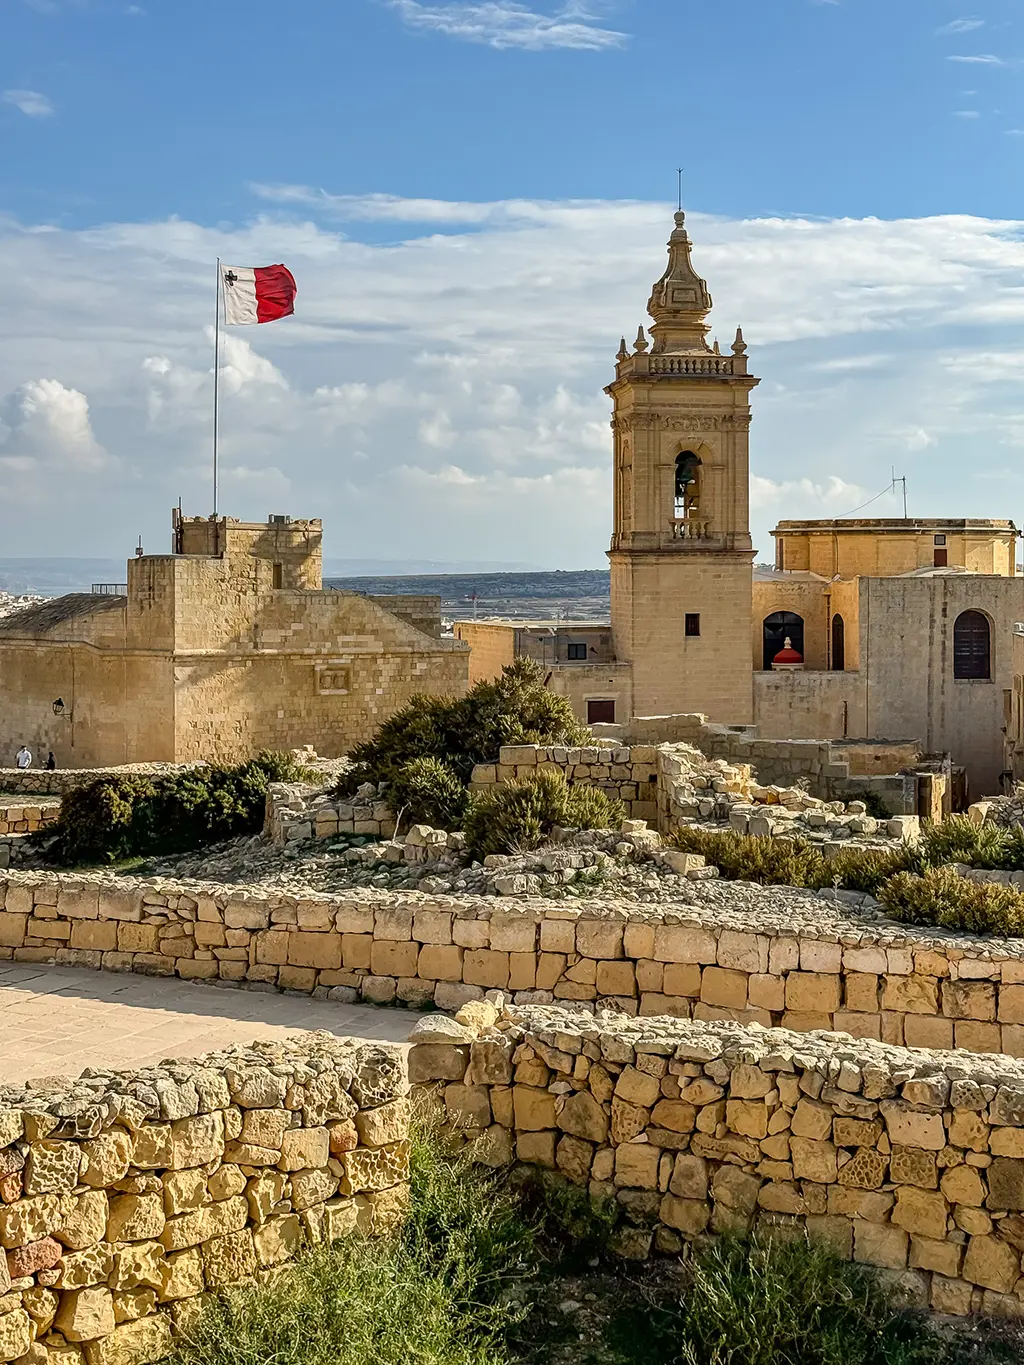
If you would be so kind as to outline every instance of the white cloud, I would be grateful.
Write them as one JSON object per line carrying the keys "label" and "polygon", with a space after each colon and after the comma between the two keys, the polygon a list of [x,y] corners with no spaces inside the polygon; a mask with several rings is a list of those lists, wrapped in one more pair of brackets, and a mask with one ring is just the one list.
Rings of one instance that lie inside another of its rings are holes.
{"label": "white cloud", "polygon": [[[263,519],[270,511],[324,516],[329,554],[383,558],[523,560],[571,568],[603,564],[611,513],[611,438],[606,395],[620,335],[635,336],[653,280],[660,274],[672,215],[664,205],[629,202],[446,204],[367,196],[317,214],[298,201],[231,229],[179,221],[115,224],[79,232],[0,221],[0,271],[7,282],[0,355],[1,483],[0,538],[8,554],[129,554],[139,530],[151,548],[166,543],[166,508],[181,496],[186,512],[209,512],[212,395],[211,264],[215,259],[285,260],[300,282],[299,312],[282,322],[223,333],[221,423],[222,505],[232,516]],[[892,464],[908,476],[914,514],[994,516],[1021,497],[1016,471],[1024,438],[1020,338],[1024,317],[1024,223],[954,215],[918,220],[722,219],[690,214],[695,260],[717,299],[712,320],[724,345],[742,322],[760,387],[752,394],[753,527],[762,555],[779,516],[842,515],[888,486]],[[407,224],[381,244],[348,238],[349,224],[383,213]],[[961,478],[966,449],[976,478]]]}
{"label": "white cloud", "polygon": [[985,25],[985,20],[975,17],[962,17],[950,21],[936,30],[936,36],[943,36],[956,35],[973,31]]}
{"label": "white cloud", "polygon": [[954,112],[954,117],[971,120],[980,118],[980,112],[976,110],[959,110]]}
{"label": "white cloud", "polygon": [[9,89],[4,91],[0,99],[3,103],[13,106],[26,116],[35,118],[52,116],[56,110],[47,96],[39,92],[26,89]]}
{"label": "white cloud", "polygon": [[0,468],[38,478],[40,488],[57,473],[64,477],[93,474],[106,468],[110,462],[106,453],[97,441],[91,426],[88,400],[84,394],[54,379],[42,378],[25,382],[4,404],[8,417],[0,422]]}
{"label": "white cloud", "polygon": [[416,0],[387,0],[409,29],[436,33],[498,49],[515,48],[532,51],[562,48],[594,51],[622,46],[628,35],[597,25],[593,12],[579,3],[565,4],[552,15],[545,15],[513,0],[483,0],[479,3],[451,3],[429,4]]}
{"label": "white cloud", "polygon": [[947,59],[954,62],[968,64],[991,65],[997,65],[1001,66],[1005,64],[1001,58],[992,54],[978,54],[976,55],[950,55]]}

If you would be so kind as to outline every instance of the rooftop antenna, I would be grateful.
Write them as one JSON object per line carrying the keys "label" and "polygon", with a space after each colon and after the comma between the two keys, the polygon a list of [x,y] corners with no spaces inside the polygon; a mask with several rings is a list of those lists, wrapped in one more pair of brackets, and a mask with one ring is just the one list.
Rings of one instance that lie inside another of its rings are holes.
{"label": "rooftop antenna", "polygon": [[683,168],[679,167],[677,170],[677,207],[678,211],[682,211],[682,184]]}
{"label": "rooftop antenna", "polygon": [[896,477],[894,466],[891,466],[891,491],[895,493],[897,484],[902,484],[903,508],[903,518],[907,519],[908,515],[907,508],[907,483],[906,476]]}

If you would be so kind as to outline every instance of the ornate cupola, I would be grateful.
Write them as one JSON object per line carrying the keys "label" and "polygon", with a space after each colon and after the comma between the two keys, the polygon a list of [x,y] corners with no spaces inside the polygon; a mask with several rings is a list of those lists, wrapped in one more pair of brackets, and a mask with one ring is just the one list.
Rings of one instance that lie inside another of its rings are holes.
{"label": "ornate cupola", "polygon": [[616,356],[615,378],[605,391],[613,399],[614,467],[614,523],[610,549],[612,626],[616,658],[632,665],[632,706],[637,716],[701,711],[717,721],[746,724],[752,718],[753,692],[751,644],[752,548],[748,518],[748,439],[751,391],[759,381],[749,373],[746,343],[739,328],[729,354],[707,340],[712,299],[706,283],[694,270],[684,214],[678,211],[668,245],[668,264],[649,297],[650,341],[641,328],[631,349],[623,338]]}
{"label": "ornate cupola", "polygon": [[679,210],[674,216],[675,227],[668,242],[669,261],[665,272],[655,285],[648,303],[648,312],[654,321],[650,329],[653,355],[668,352],[706,352],[710,350],[705,339],[710,327],[705,320],[712,307],[712,299],[706,283],[694,270],[691,259],[691,243],[685,227],[685,213]]}

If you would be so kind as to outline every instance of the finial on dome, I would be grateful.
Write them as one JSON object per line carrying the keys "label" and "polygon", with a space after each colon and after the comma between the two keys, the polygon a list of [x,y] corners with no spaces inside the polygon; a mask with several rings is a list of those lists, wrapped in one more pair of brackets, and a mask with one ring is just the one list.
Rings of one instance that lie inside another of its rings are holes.
{"label": "finial on dome", "polygon": [[629,358],[629,352],[623,335],[620,341],[620,346],[616,356],[617,361],[622,361]]}
{"label": "finial on dome", "polygon": [[716,355],[721,355],[721,352],[719,342],[716,337],[713,344],[713,353]]}
{"label": "finial on dome", "polygon": [[649,344],[645,335],[642,324],[638,329],[637,337],[634,344],[636,352],[642,354],[648,350]]}
{"label": "finial on dome", "polygon": [[733,355],[742,355],[746,354],[747,348],[743,337],[742,328],[738,326],[736,332],[736,336],[732,348]]}
{"label": "finial on dome", "polygon": [[668,241],[668,263],[665,272],[655,285],[647,307],[654,324],[650,328],[653,354],[666,352],[710,354],[710,348],[705,338],[710,329],[705,319],[712,306],[712,300],[705,281],[696,273],[691,260],[691,243],[685,227],[685,214],[681,208],[674,213],[675,226]]}
{"label": "finial on dome", "polygon": [[685,212],[680,209],[674,213],[674,220],[676,228],[684,228],[685,224]]}

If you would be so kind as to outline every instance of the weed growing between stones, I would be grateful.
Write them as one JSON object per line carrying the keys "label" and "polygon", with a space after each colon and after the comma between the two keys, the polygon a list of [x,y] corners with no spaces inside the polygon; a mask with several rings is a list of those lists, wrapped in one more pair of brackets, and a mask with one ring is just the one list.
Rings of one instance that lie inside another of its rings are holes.
{"label": "weed growing between stones", "polygon": [[563,772],[539,770],[530,776],[495,786],[471,798],[464,821],[468,849],[473,857],[480,859],[489,854],[525,853],[537,848],[547,840],[556,826],[577,829],[610,829],[620,825],[624,815],[622,804],[598,788],[570,785]]}
{"label": "weed growing between stones", "polygon": [[594,1205],[586,1192],[547,1172],[496,1172],[472,1164],[469,1151],[427,1128],[414,1137],[411,1214],[403,1230],[386,1240],[356,1237],[310,1252],[270,1284],[238,1288],[211,1302],[182,1338],[170,1365],[515,1365],[941,1365],[995,1365],[1017,1359],[1017,1328],[1003,1326],[939,1328],[922,1313],[905,1308],[880,1276],[803,1240],[763,1234],[707,1240],[689,1255],[640,1265],[611,1256],[623,1210],[614,1202]]}

